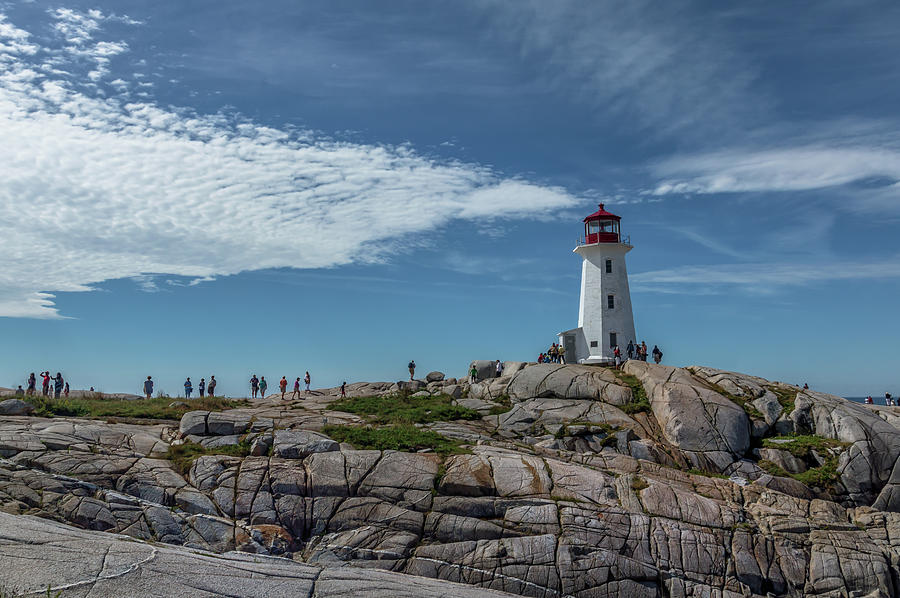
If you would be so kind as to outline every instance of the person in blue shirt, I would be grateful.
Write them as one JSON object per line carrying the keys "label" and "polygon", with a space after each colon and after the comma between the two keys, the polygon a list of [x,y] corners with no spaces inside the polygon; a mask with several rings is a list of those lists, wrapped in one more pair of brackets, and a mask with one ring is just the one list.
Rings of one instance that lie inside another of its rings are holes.
{"label": "person in blue shirt", "polygon": [[64,380],[60,372],[57,372],[56,376],[54,379],[54,398],[59,399],[63,389],[64,384]]}
{"label": "person in blue shirt", "polygon": [[185,393],[185,397],[190,400],[193,389],[191,381],[189,377],[185,381],[184,385]]}
{"label": "person in blue shirt", "polygon": [[150,399],[152,396],[154,384],[151,376],[148,376],[146,380],[143,384],[143,390],[145,395],[147,399]]}
{"label": "person in blue shirt", "polygon": [[199,394],[200,398],[204,397],[204,394],[206,389],[206,385],[205,378],[201,378],[201,380],[198,386]]}

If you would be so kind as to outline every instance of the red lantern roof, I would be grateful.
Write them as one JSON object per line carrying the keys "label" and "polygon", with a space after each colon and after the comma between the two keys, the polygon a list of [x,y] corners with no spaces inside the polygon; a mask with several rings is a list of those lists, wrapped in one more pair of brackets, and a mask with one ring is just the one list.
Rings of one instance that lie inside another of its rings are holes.
{"label": "red lantern roof", "polygon": [[584,219],[583,222],[598,220],[613,220],[618,221],[622,219],[620,217],[608,212],[604,208],[604,204],[600,203],[599,206],[599,210],[591,214]]}

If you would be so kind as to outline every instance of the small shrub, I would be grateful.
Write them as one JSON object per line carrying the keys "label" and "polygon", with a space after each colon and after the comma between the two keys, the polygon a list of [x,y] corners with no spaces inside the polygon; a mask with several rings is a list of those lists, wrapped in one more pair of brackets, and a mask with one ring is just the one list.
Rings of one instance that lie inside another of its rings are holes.
{"label": "small shrub", "polygon": [[198,443],[188,442],[178,445],[170,445],[165,458],[172,462],[174,469],[183,475],[187,475],[194,461],[201,456],[208,455],[227,455],[239,457],[244,457],[250,454],[250,445],[247,441],[242,441],[236,445],[229,445],[212,448],[207,448]]}
{"label": "small shrub", "polygon": [[358,449],[393,450],[412,452],[424,449],[430,449],[441,455],[458,454],[468,452],[461,447],[461,443],[443,436],[433,431],[420,429],[410,424],[402,424],[381,427],[365,426],[335,425],[327,425],[323,428],[322,432],[336,441],[349,443]]}
{"label": "small shrub", "polygon": [[840,449],[849,446],[849,443],[816,435],[795,435],[791,436],[782,436],[764,439],[762,447],[789,451],[794,456],[801,459],[809,459],[813,450],[817,451],[821,456],[826,457],[831,454],[830,449]]}
{"label": "small shrub", "polygon": [[710,472],[694,468],[686,470],[689,474],[722,479],[728,479],[728,476],[720,473],[714,472]]}
{"label": "small shrub", "polygon": [[643,412],[651,412],[652,410],[651,406],[648,400],[645,398],[641,400],[628,402],[618,408],[627,414],[630,415]]}
{"label": "small shrub", "polygon": [[632,490],[638,493],[642,490],[649,487],[649,483],[642,477],[638,476],[634,476],[632,480],[631,486]]}
{"label": "small shrub", "polygon": [[350,397],[333,402],[329,406],[330,410],[347,412],[363,416],[372,424],[401,424],[428,423],[437,421],[476,420],[482,417],[478,411],[452,404],[452,398],[447,395],[434,395],[422,397],[414,397],[405,392],[384,396]]}
{"label": "small shrub", "polygon": [[740,406],[747,414],[752,419],[764,420],[765,418],[763,414],[755,407],[751,403],[748,399],[742,396],[735,395],[727,391],[722,387],[714,383],[704,380],[703,383],[715,392],[725,397],[732,402]]}
{"label": "small shrub", "polygon": [[619,407],[622,411],[629,415],[641,412],[650,412],[651,410],[649,399],[643,386],[639,379],[633,375],[627,374],[621,370],[612,370],[614,374],[618,379],[632,390],[632,400],[624,405]]}
{"label": "small shrub", "polygon": [[782,386],[774,385],[767,385],[767,389],[777,396],[778,401],[782,407],[782,413],[789,414],[794,410],[796,398],[799,392],[798,390]]}

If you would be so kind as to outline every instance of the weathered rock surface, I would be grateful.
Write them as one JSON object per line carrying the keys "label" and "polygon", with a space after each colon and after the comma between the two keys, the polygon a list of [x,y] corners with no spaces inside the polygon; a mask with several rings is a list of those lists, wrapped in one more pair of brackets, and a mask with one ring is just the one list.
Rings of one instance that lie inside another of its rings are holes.
{"label": "weathered rock surface", "polygon": [[19,399],[9,399],[0,401],[0,415],[19,416],[31,415],[34,411],[34,407],[30,404]]}
{"label": "weathered rock surface", "polygon": [[[360,422],[359,417],[328,410],[337,393],[318,391],[290,404],[276,398],[228,412],[189,412],[178,424],[143,426],[64,418],[4,417],[0,428],[0,581],[42,593],[48,583],[68,596],[172,595],[182,583],[198,596],[315,595],[477,596],[496,590],[524,596],[900,596],[900,431],[875,410],[833,397],[735,373],[702,368],[678,369],[630,361],[625,370],[642,382],[651,411],[634,410],[632,385],[608,370],[586,366],[526,365],[480,386],[509,396],[508,411],[473,421],[431,422],[424,427],[467,444],[465,454],[449,455],[354,449],[320,433],[324,422]],[[750,448],[751,421],[762,423],[761,434],[771,438],[780,420],[832,441],[829,450],[798,459],[774,439],[760,450]],[[183,477],[165,457],[169,444],[189,439],[211,451],[240,444],[250,455],[208,454],[197,458]],[[826,488],[808,487],[792,477],[772,476],[757,465],[763,458],[794,474],[815,466],[818,458],[835,466],[835,483]],[[469,395],[457,401],[489,412],[502,403]],[[699,475],[691,467],[732,477]],[[380,383],[358,388],[393,389]]]}

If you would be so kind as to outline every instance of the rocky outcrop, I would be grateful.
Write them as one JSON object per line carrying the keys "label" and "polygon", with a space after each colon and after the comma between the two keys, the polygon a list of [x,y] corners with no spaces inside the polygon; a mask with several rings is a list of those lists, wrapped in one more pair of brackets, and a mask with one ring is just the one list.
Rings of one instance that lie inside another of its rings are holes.
{"label": "rocky outcrop", "polygon": [[[227,412],[192,412],[170,425],[143,426],[74,419],[4,418],[0,425],[0,559],[16,576],[0,578],[31,592],[59,587],[64,596],[168,595],[181,583],[204,595],[254,596],[258,594],[327,595],[480,595],[493,591],[525,596],[900,596],[900,475],[897,464],[899,431],[875,411],[830,396],[707,368],[681,369],[629,361],[625,376],[590,366],[526,365],[500,381],[509,402],[469,398],[508,411],[475,420],[418,424],[462,443],[461,454],[360,450],[323,434],[323,423],[358,423],[360,418],[328,409],[337,396],[322,392],[288,404],[275,399]],[[824,443],[800,458],[791,438],[771,438],[781,420],[809,431]],[[166,458],[170,445],[190,440],[209,451],[180,471]],[[810,473],[827,465],[834,468],[833,484],[814,483]],[[758,421],[761,447],[749,440]],[[645,391],[650,405],[634,402]]]}

